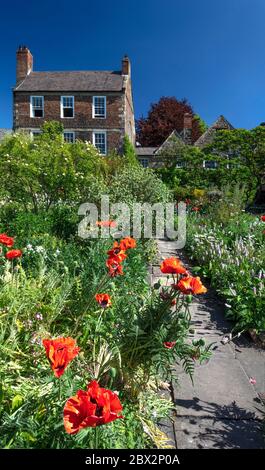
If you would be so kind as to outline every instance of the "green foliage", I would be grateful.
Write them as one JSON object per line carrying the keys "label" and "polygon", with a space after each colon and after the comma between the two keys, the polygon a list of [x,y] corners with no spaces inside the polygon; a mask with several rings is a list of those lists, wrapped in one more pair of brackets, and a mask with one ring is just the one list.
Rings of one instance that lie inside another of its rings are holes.
{"label": "green foliage", "polygon": [[206,123],[199,115],[195,114],[193,119],[197,121],[199,130],[202,135],[208,128],[207,124]]}
{"label": "green foliage", "polygon": [[[196,147],[186,146],[181,146],[177,144],[170,149],[171,157],[166,160],[171,163],[169,165],[163,168],[156,170],[158,175],[160,176],[163,182],[167,184],[172,191],[175,199],[179,199],[188,197],[192,197],[195,188],[202,188],[200,189],[208,188],[214,185],[218,185],[219,177],[215,169],[207,171],[203,166],[203,163],[206,158],[202,150]],[[182,166],[178,167],[180,163]]]}
{"label": "green foliage", "polygon": [[136,155],[134,147],[130,141],[128,136],[126,135],[125,135],[123,143],[123,153],[126,160],[126,164],[133,167],[139,165],[138,159]]}
{"label": "green foliage", "polygon": [[[175,197],[183,193],[183,187],[186,196],[191,196],[195,188],[223,190],[225,186],[237,183],[245,187],[246,202],[251,203],[255,197],[257,190],[260,186],[264,177],[265,171],[265,131],[264,127],[259,127],[250,131],[240,129],[228,131],[218,131],[215,136],[213,143],[202,149],[196,147],[186,146],[180,146],[178,142],[172,143],[169,149],[164,150],[167,163],[166,167],[156,170],[158,174],[165,183],[173,190]],[[216,168],[204,168],[203,161],[212,161],[216,162]],[[177,163],[182,163],[182,167],[176,167]]]}
{"label": "green foliage", "polygon": [[43,131],[36,141],[32,141],[29,136],[19,133],[7,137],[0,145],[0,180],[3,193],[7,201],[16,201],[26,210],[32,210],[36,213],[43,209],[47,210],[59,202],[70,203],[83,201],[86,188],[91,182],[91,176],[98,178],[104,173],[105,162],[92,145],[79,141],[71,145],[63,142],[60,127],[57,122],[44,124]]}
{"label": "green foliage", "polygon": [[166,186],[161,181],[152,170],[143,168],[140,164],[138,166],[131,168],[126,167],[122,169],[118,175],[110,179],[110,196],[112,201],[116,201],[125,202],[129,204],[133,202],[147,202],[152,204],[158,202],[167,202],[170,198],[170,193]]}
{"label": "green foliage", "polygon": [[264,176],[265,170],[265,128],[261,126],[251,130],[238,129],[227,131],[220,131],[217,133],[213,143],[205,150],[206,154],[219,155],[220,175],[222,183],[227,182],[239,182],[245,185],[247,193],[247,199],[251,202],[255,196]]}
{"label": "green foliage", "polygon": [[245,186],[239,183],[233,184],[228,184],[224,186],[222,191],[218,195],[216,199],[214,204],[209,204],[207,212],[208,215],[211,220],[215,220],[216,223],[223,225],[229,224],[232,220],[240,216],[246,205],[247,198]]}

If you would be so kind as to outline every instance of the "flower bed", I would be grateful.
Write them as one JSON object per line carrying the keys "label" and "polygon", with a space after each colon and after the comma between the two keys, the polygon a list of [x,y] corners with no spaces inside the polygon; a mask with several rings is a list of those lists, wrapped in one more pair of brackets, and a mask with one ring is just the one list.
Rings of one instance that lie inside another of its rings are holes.
{"label": "flower bed", "polygon": [[[4,448],[140,448],[167,447],[167,437],[158,429],[157,422],[171,413],[172,402],[158,395],[159,384],[174,379],[173,365],[177,361],[182,364],[185,371],[192,376],[195,361],[201,362],[209,357],[209,348],[202,341],[188,341],[190,325],[189,306],[193,296],[206,291],[199,278],[192,278],[178,259],[165,260],[161,267],[162,272],[168,274],[168,285],[161,288],[157,284],[153,290],[147,283],[147,255],[150,251],[147,245],[129,238],[113,242],[109,240],[97,240],[81,243],[77,239],[67,243],[53,237],[42,237],[42,245],[37,238],[23,245],[22,240],[2,234],[0,264],[0,367],[2,374],[0,429]],[[7,253],[13,250],[20,251],[11,260]]]}
{"label": "flower bed", "polygon": [[190,215],[188,222],[188,238],[187,251],[192,259],[196,260],[202,267],[194,269],[210,278],[212,284],[225,299],[227,317],[235,322],[234,329],[238,332],[251,329],[258,333],[265,330],[265,268],[264,223],[260,217],[242,213],[225,225],[215,223],[205,214]]}

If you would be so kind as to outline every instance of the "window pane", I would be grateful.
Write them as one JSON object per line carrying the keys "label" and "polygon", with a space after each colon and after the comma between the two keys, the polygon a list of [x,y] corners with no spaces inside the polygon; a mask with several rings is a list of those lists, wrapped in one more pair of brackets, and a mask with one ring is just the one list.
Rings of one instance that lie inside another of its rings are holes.
{"label": "window pane", "polygon": [[97,149],[98,149],[101,154],[106,154],[106,134],[104,133],[94,133],[94,144]]}
{"label": "window pane", "polygon": [[63,108],[63,117],[73,117],[73,108]]}
{"label": "window pane", "polygon": [[106,111],[105,101],[105,97],[94,97],[94,116],[97,117],[105,117]]}
{"label": "window pane", "polygon": [[33,113],[34,117],[43,117],[43,110],[41,109],[33,109]]}
{"label": "window pane", "polygon": [[33,117],[43,117],[44,113],[44,100],[42,96],[32,96],[31,98],[32,116]]}
{"label": "window pane", "polygon": [[70,118],[74,117],[74,97],[72,96],[63,96],[61,97],[62,109],[62,117],[66,118]]}
{"label": "window pane", "polygon": [[218,166],[217,165],[216,161],[212,161],[213,160],[209,161],[205,161],[204,163],[204,167],[207,168],[214,169]]}
{"label": "window pane", "polygon": [[72,132],[64,132],[64,141],[68,143],[74,143],[75,137],[74,138],[74,133]]}
{"label": "window pane", "polygon": [[72,108],[73,106],[73,97],[63,97],[63,107],[67,107]]}
{"label": "window pane", "polygon": [[41,133],[41,131],[32,131],[31,133],[33,140],[35,140],[39,138]]}
{"label": "window pane", "polygon": [[32,97],[32,104],[34,108],[42,108],[43,104],[43,98],[41,97]]}
{"label": "window pane", "polygon": [[149,165],[149,160],[147,159],[140,159],[140,162],[144,168],[147,168]]}

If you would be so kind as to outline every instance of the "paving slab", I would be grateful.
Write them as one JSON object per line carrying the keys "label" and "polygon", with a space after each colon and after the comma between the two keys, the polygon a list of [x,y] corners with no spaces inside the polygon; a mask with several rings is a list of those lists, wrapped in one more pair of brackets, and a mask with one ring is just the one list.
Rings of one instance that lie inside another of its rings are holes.
{"label": "paving slab", "polygon": [[192,417],[182,418],[176,419],[175,428],[177,443],[177,448],[182,449],[263,449],[262,426],[260,422],[246,419],[246,420],[221,419],[217,420],[214,418],[203,418],[197,421]]}
{"label": "paving slab", "polygon": [[246,372],[247,376],[253,378],[257,381],[253,386],[257,393],[265,395],[265,350],[261,349],[248,340],[247,338],[243,337],[236,341],[232,345],[236,359],[238,360]]}
{"label": "paving slab", "polygon": [[255,390],[249,382],[247,377],[238,360],[234,359],[233,354],[227,349],[224,351],[215,352],[207,364],[195,368],[194,378],[193,376],[194,384],[193,386],[190,379],[186,374],[181,375],[179,381],[179,386],[174,386],[174,397],[178,416],[213,417],[239,419],[246,419],[246,415],[251,419],[263,419],[262,407],[257,403]]}

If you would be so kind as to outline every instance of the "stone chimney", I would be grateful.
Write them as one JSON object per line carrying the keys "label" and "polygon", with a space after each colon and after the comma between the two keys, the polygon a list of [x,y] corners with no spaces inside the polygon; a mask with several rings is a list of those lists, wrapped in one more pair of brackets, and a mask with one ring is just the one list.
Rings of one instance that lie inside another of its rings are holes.
{"label": "stone chimney", "polygon": [[190,113],[185,113],[184,115],[183,134],[184,141],[186,145],[192,145],[192,131],[193,115]]}
{"label": "stone chimney", "polygon": [[19,46],[16,57],[17,58],[16,67],[16,83],[19,84],[33,69],[33,57],[29,49],[25,46]]}
{"label": "stone chimney", "polygon": [[131,74],[131,68],[130,61],[127,55],[125,55],[122,60],[122,75],[125,75],[130,76]]}

